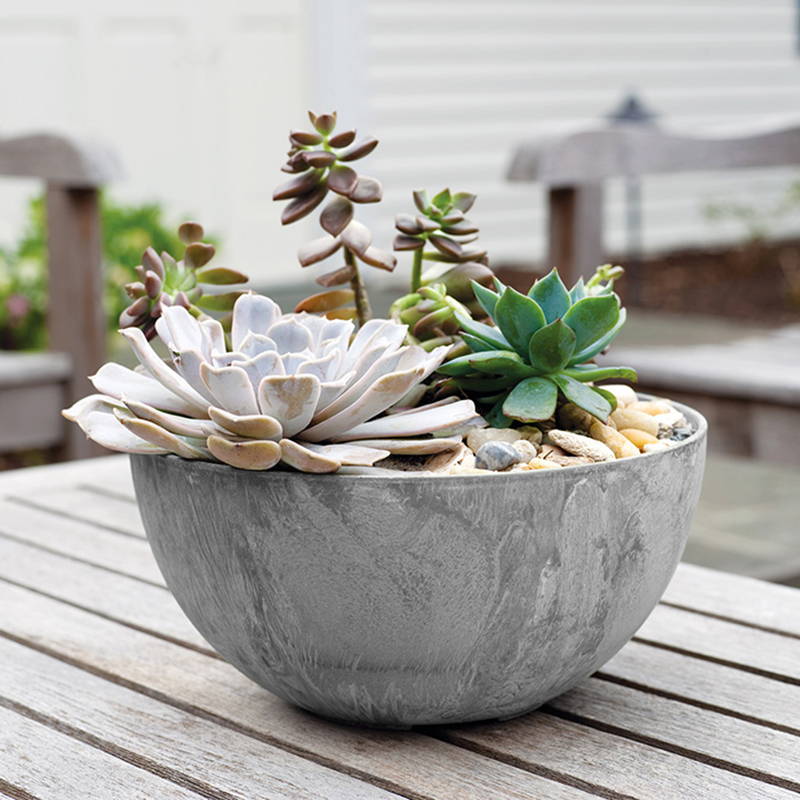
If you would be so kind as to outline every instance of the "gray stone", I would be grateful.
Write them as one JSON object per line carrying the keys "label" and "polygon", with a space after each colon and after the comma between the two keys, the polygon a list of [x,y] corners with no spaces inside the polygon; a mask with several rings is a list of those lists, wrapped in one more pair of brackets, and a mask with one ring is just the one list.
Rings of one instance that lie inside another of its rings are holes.
{"label": "gray stone", "polygon": [[504,442],[491,440],[484,443],[480,447],[475,455],[475,468],[497,471],[503,470],[523,460],[521,453],[511,444]]}
{"label": "gray stone", "polygon": [[145,529],[166,581],[186,614],[217,651],[246,675],[282,698],[325,716],[374,726],[403,727],[510,717],[535,708],[587,678],[618,651],[647,618],[669,581],[681,555],[700,489],[705,449],[705,422],[695,411],[681,409],[698,432],[661,453],[571,468],[455,476],[303,474],[284,471],[249,472],[214,463],[183,460],[175,456],[131,456],[133,475]]}

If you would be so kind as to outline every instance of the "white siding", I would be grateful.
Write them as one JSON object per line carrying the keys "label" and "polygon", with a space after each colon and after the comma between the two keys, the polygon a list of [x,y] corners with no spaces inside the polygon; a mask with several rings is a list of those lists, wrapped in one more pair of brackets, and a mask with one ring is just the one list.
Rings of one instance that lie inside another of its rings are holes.
{"label": "white siding", "polygon": [[[288,125],[300,123],[308,101],[306,4],[266,0],[188,1],[184,0],[139,0],[135,4],[100,0],[3,0],[0,11],[0,102],[3,135],[42,130],[66,131],[106,141],[120,153],[128,177],[111,191],[122,200],[156,200],[164,204],[169,219],[178,223],[184,214],[194,216],[222,235],[226,246],[221,258],[263,280],[298,278],[292,268],[296,246],[306,233],[302,229],[280,230],[277,210],[271,202],[271,189],[279,181]],[[0,186],[0,243],[12,241],[20,228],[24,198],[35,190],[29,183],[1,181]]]}
{"label": "white siding", "polygon": [[[506,184],[503,175],[513,144],[527,137],[597,121],[632,88],[662,114],[661,124],[680,129],[750,121],[765,116],[800,112],[800,60],[797,55],[795,4],[790,0],[730,0],[726,2],[631,0],[604,3],[575,0],[436,0],[370,0],[365,5],[368,18],[368,65],[373,127],[383,139],[373,170],[388,186],[386,211],[392,213],[408,205],[410,188],[451,186],[480,194],[473,214],[495,259],[531,260],[542,256],[544,222],[540,188]],[[645,182],[645,246],[650,249],[729,236],[738,229],[713,227],[702,217],[704,203],[735,198],[768,208],[796,174],[794,169],[710,175],[652,177]],[[609,186],[607,209],[607,246],[618,249],[624,244],[621,186]]]}

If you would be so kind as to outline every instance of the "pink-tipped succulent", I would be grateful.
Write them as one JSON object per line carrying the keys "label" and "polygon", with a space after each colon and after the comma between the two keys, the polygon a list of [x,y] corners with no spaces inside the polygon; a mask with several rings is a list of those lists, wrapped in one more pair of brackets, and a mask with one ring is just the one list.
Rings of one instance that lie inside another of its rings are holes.
{"label": "pink-tipped succulent", "polygon": [[148,340],[156,336],[156,323],[166,307],[181,306],[196,317],[205,317],[207,312],[230,312],[243,289],[220,293],[205,293],[203,285],[232,285],[246,283],[249,277],[233,269],[208,266],[216,251],[213,245],[203,241],[204,233],[202,226],[195,222],[185,222],[179,228],[179,235],[185,246],[183,257],[179,260],[164,251],[159,255],[151,246],[144,252],[141,263],[136,269],[138,280],[125,286],[125,290],[132,301],[119,317],[120,328],[140,328]]}
{"label": "pink-tipped succulent", "polygon": [[[455,313],[485,316],[473,293],[472,282],[487,286],[492,285],[493,273],[489,267],[486,250],[477,245],[478,227],[464,216],[474,203],[477,196],[466,192],[452,193],[445,188],[429,201],[425,191],[416,191],[412,194],[417,214],[402,213],[395,217],[395,226],[398,232],[394,242],[394,250],[413,252],[410,293],[398,299],[391,307],[391,317],[409,326],[409,342],[421,344],[428,349],[445,344],[453,345],[451,356],[468,351],[458,336],[460,326]],[[423,273],[423,261],[432,262],[432,266]]]}
{"label": "pink-tipped succulent", "polygon": [[365,225],[354,218],[354,204],[376,203],[382,199],[382,185],[374,178],[358,174],[351,164],[373,152],[379,140],[369,137],[356,141],[356,130],[348,130],[335,133],[337,113],[318,115],[308,112],[314,131],[292,131],[289,137],[291,145],[283,171],[292,174],[292,178],[275,189],[273,200],[290,200],[283,210],[281,218],[283,224],[290,224],[310,214],[333,192],[332,196],[320,212],[319,223],[326,234],[302,246],[298,252],[298,260],[303,268],[318,263],[341,251],[344,265],[317,278],[317,282],[328,289],[308,298],[296,309],[325,314],[330,318],[357,319],[362,326],[370,317],[369,301],[359,269],[359,263],[389,271],[394,269],[397,261],[393,255],[374,246],[371,233]]}
{"label": "pink-tipped succulent", "polygon": [[460,437],[448,438],[442,434],[482,422],[471,400],[449,400],[414,408],[409,398],[418,397],[420,384],[442,363],[448,347],[428,352],[418,347],[403,346],[407,328],[388,320],[370,320],[355,333],[352,320],[332,320],[308,314],[284,314],[270,298],[247,293],[234,304],[229,348],[221,323],[212,319],[198,320],[180,305],[165,306],[154,326],[168,350],[172,360],[164,362],[137,327],[121,330],[141,364],[137,371],[109,362],[91,378],[97,391],[64,412],[65,417],[78,423],[88,436],[105,447],[124,452],[164,454],[221,462],[240,468],[263,471],[281,463],[306,472],[332,472],[344,465],[368,466],[392,454],[428,454],[460,447]]}

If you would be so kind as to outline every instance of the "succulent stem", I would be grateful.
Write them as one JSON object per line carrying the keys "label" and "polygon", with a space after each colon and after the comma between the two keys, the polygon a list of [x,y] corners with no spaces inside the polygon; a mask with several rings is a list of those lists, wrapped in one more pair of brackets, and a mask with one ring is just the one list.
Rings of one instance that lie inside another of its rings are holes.
{"label": "succulent stem", "polygon": [[354,294],[354,300],[359,326],[363,326],[371,317],[371,311],[368,296],[354,255],[349,248],[344,248],[344,255],[345,263],[353,269],[352,276],[350,280],[350,284]]}
{"label": "succulent stem", "polygon": [[422,277],[423,247],[413,251],[413,256],[411,276],[411,293],[415,292],[421,287]]}

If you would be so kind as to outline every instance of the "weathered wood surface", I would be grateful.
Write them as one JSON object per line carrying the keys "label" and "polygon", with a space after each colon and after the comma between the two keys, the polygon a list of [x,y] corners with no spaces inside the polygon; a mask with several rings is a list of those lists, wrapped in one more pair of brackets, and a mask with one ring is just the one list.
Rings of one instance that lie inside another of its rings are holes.
{"label": "weathered wood surface", "polygon": [[789,798],[800,793],[800,592],[695,567],[681,566],[665,597],[634,639],[592,678],[538,712],[508,722],[392,733],[343,727],[297,710],[251,683],[212,652],[186,620],[155,569],[138,519],[125,458],[113,458],[0,475],[0,796],[70,799],[91,796],[252,798],[271,797],[526,798]]}

